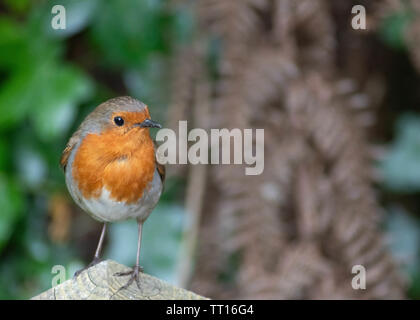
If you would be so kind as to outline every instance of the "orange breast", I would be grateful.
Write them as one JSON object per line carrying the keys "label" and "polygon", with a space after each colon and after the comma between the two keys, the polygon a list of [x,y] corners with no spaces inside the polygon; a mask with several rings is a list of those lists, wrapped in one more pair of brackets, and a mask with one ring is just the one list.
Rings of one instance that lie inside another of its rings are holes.
{"label": "orange breast", "polygon": [[110,197],[116,201],[123,201],[127,203],[134,203],[140,199],[149,183],[152,181],[155,169],[155,155],[154,146],[147,130],[138,129],[123,136],[116,134],[111,130],[100,135],[94,134],[87,135],[78,149],[75,156],[72,168],[73,177],[80,191],[85,198],[98,198],[101,193],[104,186],[110,193]]}

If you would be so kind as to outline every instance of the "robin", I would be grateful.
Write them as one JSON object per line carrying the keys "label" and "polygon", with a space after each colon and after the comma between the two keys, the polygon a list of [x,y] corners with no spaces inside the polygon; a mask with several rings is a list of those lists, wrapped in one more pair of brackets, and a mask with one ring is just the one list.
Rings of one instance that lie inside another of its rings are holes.
{"label": "robin", "polygon": [[103,223],[102,230],[97,248],[92,262],[85,268],[76,272],[75,277],[82,271],[100,262],[100,255],[106,230],[107,223],[125,220],[133,218],[137,220],[138,228],[138,243],[136,264],[132,270],[128,272],[115,274],[119,276],[131,276],[124,288],[128,288],[134,280],[139,286],[139,273],[143,271],[139,264],[142,229],[143,224],[157,204],[162,192],[165,175],[165,167],[156,161],[155,143],[150,136],[149,128],[161,128],[161,125],[151,119],[148,108],[145,104],[131,97],[125,96],[111,99],[101,104],[91,113],[87,116],[78,129],[72,136],[64,149],[60,162],[65,174],[66,185],[73,199],[81,208],[95,219]]}

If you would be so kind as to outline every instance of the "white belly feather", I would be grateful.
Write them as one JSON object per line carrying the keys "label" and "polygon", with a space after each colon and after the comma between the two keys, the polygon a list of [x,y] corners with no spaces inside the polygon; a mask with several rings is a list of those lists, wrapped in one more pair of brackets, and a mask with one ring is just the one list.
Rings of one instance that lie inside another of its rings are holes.
{"label": "white belly feather", "polygon": [[163,185],[159,174],[156,169],[155,171],[153,179],[146,188],[142,197],[138,202],[131,204],[127,204],[123,202],[112,200],[110,197],[110,193],[104,186],[100,197],[96,199],[95,198],[85,199],[81,194],[77,187],[73,188],[69,187],[69,190],[77,204],[94,218],[102,222],[109,222],[120,221],[133,218],[133,219],[146,220],[156,205],[161,195]]}

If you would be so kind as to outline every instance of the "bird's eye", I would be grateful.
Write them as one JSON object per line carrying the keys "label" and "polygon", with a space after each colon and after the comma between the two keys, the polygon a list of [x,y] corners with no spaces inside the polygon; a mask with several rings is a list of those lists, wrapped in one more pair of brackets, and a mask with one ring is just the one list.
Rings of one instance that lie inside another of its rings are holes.
{"label": "bird's eye", "polygon": [[118,116],[114,118],[114,121],[117,126],[122,126],[124,123],[124,119],[121,117]]}

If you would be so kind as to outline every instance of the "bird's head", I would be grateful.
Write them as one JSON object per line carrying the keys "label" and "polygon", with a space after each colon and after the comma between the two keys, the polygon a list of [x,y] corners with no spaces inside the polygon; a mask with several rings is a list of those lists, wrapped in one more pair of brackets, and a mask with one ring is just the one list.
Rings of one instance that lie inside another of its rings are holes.
{"label": "bird's head", "polygon": [[83,122],[81,126],[82,137],[92,134],[99,136],[100,140],[107,143],[107,149],[124,153],[129,152],[141,146],[141,144],[150,140],[149,128],[161,128],[160,124],[151,119],[148,107],[143,103],[131,97],[118,97],[109,100],[99,105]]}

